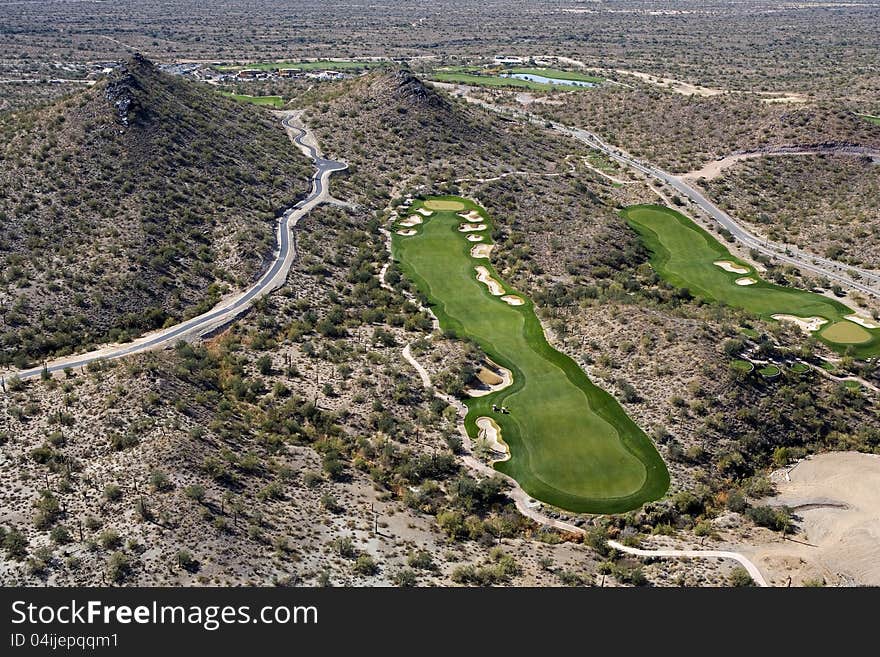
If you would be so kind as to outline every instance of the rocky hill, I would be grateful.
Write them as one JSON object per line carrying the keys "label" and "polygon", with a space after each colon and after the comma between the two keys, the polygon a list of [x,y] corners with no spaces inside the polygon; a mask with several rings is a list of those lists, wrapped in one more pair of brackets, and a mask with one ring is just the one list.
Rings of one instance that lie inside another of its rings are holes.
{"label": "rocky hill", "polygon": [[277,118],[266,111],[229,100],[207,88],[161,73],[148,60],[136,55],[97,85],[40,110],[5,114],[0,120],[0,227],[0,365],[21,366],[52,355],[61,355],[109,340],[119,340],[205,310],[224,292],[253,280],[272,250],[276,214],[306,192],[312,166],[290,143]]}

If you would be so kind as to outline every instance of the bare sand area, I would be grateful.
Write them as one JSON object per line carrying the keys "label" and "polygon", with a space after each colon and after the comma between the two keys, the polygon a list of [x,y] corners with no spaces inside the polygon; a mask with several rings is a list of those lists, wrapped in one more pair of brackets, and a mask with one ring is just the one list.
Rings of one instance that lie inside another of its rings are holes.
{"label": "bare sand area", "polygon": [[412,236],[417,234],[417,231],[412,229],[403,229],[402,230],[398,230],[395,232],[399,235],[404,236]]}
{"label": "bare sand area", "polygon": [[481,235],[472,234],[467,236],[467,239],[472,242],[482,242],[484,238],[482,235]]}
{"label": "bare sand area", "polygon": [[459,231],[464,232],[473,232],[485,230],[487,228],[486,224],[474,224],[466,223],[459,226]]}
{"label": "bare sand area", "polygon": [[415,211],[421,214],[425,217],[431,217],[433,213],[434,212],[425,208],[419,208],[419,209]]}
{"label": "bare sand area", "polygon": [[464,213],[458,213],[458,216],[462,217],[465,220],[469,222],[480,222],[482,218],[478,211],[472,210],[468,211],[470,212]]}
{"label": "bare sand area", "polygon": [[477,273],[477,280],[484,284],[488,287],[491,294],[495,296],[500,296],[506,293],[505,292],[504,288],[499,281],[492,277],[492,276],[486,267],[482,266],[477,266],[475,269]]}
{"label": "bare sand area", "polygon": [[399,221],[399,225],[407,227],[411,227],[422,224],[423,220],[420,216],[416,215],[412,215],[407,218],[403,220]]}
{"label": "bare sand area", "polygon": [[793,322],[806,332],[811,333],[820,329],[820,328],[829,321],[822,317],[817,316],[805,317],[783,314],[774,314],[771,318],[781,321]]}
{"label": "bare sand area", "polygon": [[870,318],[868,318],[854,314],[844,317],[848,320],[860,325],[865,328],[871,329],[875,329],[880,328],[880,323]]}
{"label": "bare sand area", "polygon": [[525,303],[523,298],[516,295],[505,295],[500,298],[510,305],[515,306],[519,306]]}
{"label": "bare sand area", "polygon": [[471,397],[481,397],[504,389],[511,385],[513,380],[513,376],[511,371],[487,359],[484,365],[479,368],[476,374],[481,386],[477,388],[466,388],[466,393]]}
{"label": "bare sand area", "polygon": [[490,244],[477,244],[471,248],[470,255],[475,258],[489,258],[494,245]]}
{"label": "bare sand area", "polygon": [[712,263],[724,270],[733,273],[741,274],[745,274],[749,273],[750,269],[739,265],[731,261],[725,260],[722,260]]}
{"label": "bare sand area", "polygon": [[479,437],[484,439],[489,445],[493,452],[498,454],[500,458],[492,458],[493,462],[505,461],[510,458],[510,453],[508,447],[501,438],[501,430],[498,424],[492,418],[486,417],[480,417],[475,421],[479,430]]}
{"label": "bare sand area", "polygon": [[779,494],[762,502],[771,505],[786,505],[794,510],[801,532],[789,541],[775,535],[769,536],[767,541],[744,549],[764,572],[779,583],[784,583],[790,575],[794,586],[810,579],[824,579],[827,585],[857,585],[880,586],[880,456],[855,452],[831,452],[806,458],[790,469],[777,471],[772,476]]}
{"label": "bare sand area", "polygon": [[750,277],[742,277],[735,280],[736,285],[741,286],[747,286],[752,285],[757,283],[757,279]]}

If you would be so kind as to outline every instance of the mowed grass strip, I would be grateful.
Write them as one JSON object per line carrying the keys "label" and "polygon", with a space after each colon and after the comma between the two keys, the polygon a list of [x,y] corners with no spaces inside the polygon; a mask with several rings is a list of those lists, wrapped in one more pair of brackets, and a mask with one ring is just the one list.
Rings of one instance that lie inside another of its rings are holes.
{"label": "mowed grass strip", "polygon": [[273,95],[267,96],[255,96],[243,94],[237,94],[230,92],[221,91],[220,94],[241,102],[246,102],[257,105],[279,108],[284,105],[284,101],[282,97]]}
{"label": "mowed grass strip", "polygon": [[[660,276],[672,285],[688,289],[692,295],[738,307],[770,320],[774,314],[786,314],[805,318],[815,316],[826,318],[829,323],[813,335],[839,352],[864,357],[880,354],[880,329],[865,329],[844,318],[854,313],[849,307],[837,301],[809,291],[779,286],[762,280],[750,265],[732,256],[726,248],[707,232],[679,213],[663,206],[638,205],[626,208],[623,213],[630,225],[637,231],[652,254],[651,263]],[[735,284],[744,274],[724,271],[713,262],[727,260],[750,270],[749,276],[757,280],[755,284],[745,286]]]}
{"label": "mowed grass strip", "polygon": [[[435,210],[410,236],[393,235],[393,254],[404,272],[431,303],[443,329],[463,338],[473,339],[495,362],[513,372],[513,385],[504,390],[467,401],[466,427],[471,436],[477,436],[476,419],[484,415],[496,420],[511,451],[510,460],[496,464],[496,468],[516,479],[527,493],[547,503],[575,512],[606,513],[625,512],[663,495],[669,486],[669,473],[650,439],[638,428],[613,397],[593,384],[573,360],[549,346],[530,299],[506,285],[487,261],[470,257],[471,242],[458,229],[463,219],[454,211]],[[514,293],[526,300],[522,306],[510,306],[476,280],[475,265],[485,265],[494,279],[501,281],[506,293]],[[492,222],[486,212],[472,201],[456,197],[429,198],[423,205],[438,208],[437,201],[452,201],[481,214],[486,244],[491,243]],[[492,412],[492,404],[508,407],[509,414]]]}

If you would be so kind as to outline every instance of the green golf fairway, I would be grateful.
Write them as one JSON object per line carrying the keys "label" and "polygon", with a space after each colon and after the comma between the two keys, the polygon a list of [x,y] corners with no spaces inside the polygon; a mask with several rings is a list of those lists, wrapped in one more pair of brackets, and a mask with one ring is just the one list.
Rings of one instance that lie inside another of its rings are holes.
{"label": "green golf fairway", "polygon": [[[458,201],[466,211],[477,210],[486,230],[464,233],[458,227],[466,221],[453,210],[436,211],[415,228],[415,236],[393,235],[393,254],[403,270],[429,299],[443,329],[474,340],[494,361],[513,372],[513,385],[503,390],[467,401],[466,429],[473,438],[477,436],[476,418],[485,416],[496,420],[511,451],[510,460],[496,464],[496,468],[516,479],[528,495],[572,512],[609,513],[628,511],[663,495],[669,486],[669,473],[650,439],[631,420],[612,396],[595,386],[572,359],[550,347],[529,299],[506,286],[485,258],[471,258],[470,251],[475,244],[489,244],[493,224],[484,210],[471,201],[456,197],[443,197],[415,203],[412,209],[438,207],[437,201]],[[483,266],[504,286],[505,294],[516,294],[526,300],[522,306],[510,306],[477,280],[476,266]],[[483,234],[483,242],[468,242],[466,235]],[[506,407],[510,413],[492,412],[492,404]]]}
{"label": "green golf fairway", "polygon": [[[792,315],[803,318],[820,317],[829,321],[812,335],[842,354],[849,349],[857,358],[880,354],[880,329],[866,329],[844,318],[854,314],[853,310],[838,301],[808,291],[779,286],[762,280],[751,266],[732,256],[729,251],[708,233],[678,212],[662,206],[638,205],[626,208],[623,213],[631,226],[637,231],[652,254],[651,263],[659,275],[672,285],[688,289],[693,295],[735,306],[769,319],[776,314]],[[749,270],[748,274],[728,272],[713,263],[717,261],[728,261]],[[744,278],[756,279],[756,284],[737,286],[736,281]]]}

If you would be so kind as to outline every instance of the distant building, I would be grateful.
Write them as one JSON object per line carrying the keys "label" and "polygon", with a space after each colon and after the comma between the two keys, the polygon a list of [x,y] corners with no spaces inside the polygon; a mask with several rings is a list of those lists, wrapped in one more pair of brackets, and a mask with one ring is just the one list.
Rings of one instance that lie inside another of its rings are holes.
{"label": "distant building", "polygon": [[256,79],[261,72],[259,69],[243,69],[238,72],[236,77],[240,79]]}
{"label": "distant building", "polygon": [[298,68],[279,68],[277,71],[279,77],[284,78],[290,78],[294,77],[302,72],[302,70]]}
{"label": "distant building", "polygon": [[525,60],[521,57],[505,55],[496,55],[494,58],[494,64],[523,64]]}

